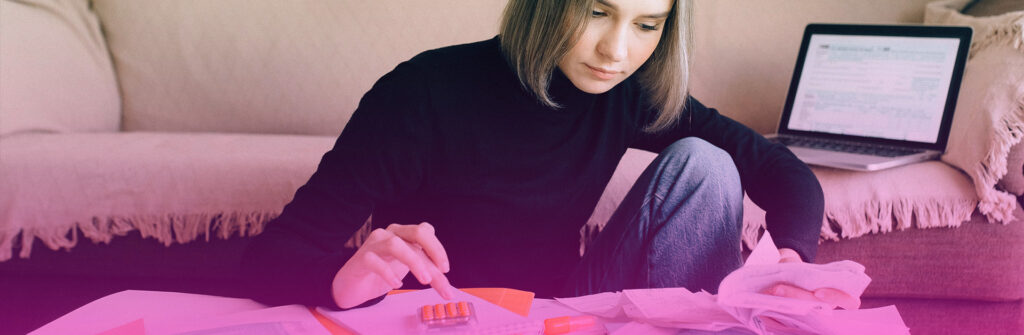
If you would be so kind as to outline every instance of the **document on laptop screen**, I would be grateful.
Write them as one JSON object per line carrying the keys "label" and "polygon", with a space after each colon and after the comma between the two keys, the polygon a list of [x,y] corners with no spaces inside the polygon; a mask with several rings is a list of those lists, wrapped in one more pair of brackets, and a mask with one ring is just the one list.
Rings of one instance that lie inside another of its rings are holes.
{"label": "document on laptop screen", "polygon": [[931,143],[936,143],[960,41],[955,38],[904,37],[815,34],[811,37],[788,124],[788,129]]}

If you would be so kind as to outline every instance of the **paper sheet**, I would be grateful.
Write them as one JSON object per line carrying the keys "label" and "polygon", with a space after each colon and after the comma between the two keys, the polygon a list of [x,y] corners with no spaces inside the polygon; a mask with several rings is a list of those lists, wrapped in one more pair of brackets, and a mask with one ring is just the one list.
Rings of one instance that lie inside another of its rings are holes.
{"label": "paper sheet", "polygon": [[[433,289],[425,289],[417,291],[387,296],[380,303],[368,307],[343,311],[334,311],[323,309],[318,310],[334,321],[360,334],[414,334],[425,333],[425,329],[420,326],[419,317],[417,309],[425,305],[431,305],[447,302]],[[523,324],[527,319],[519,315],[479,298],[456,289],[454,301],[465,301],[473,303],[478,323],[474,328],[481,331],[506,325]]]}
{"label": "paper sheet", "polygon": [[714,296],[706,292],[691,293],[684,288],[659,288],[660,289],[625,290],[624,294],[629,304],[624,308],[629,316],[635,320],[642,320],[658,326],[716,331],[744,325],[731,315],[720,308],[717,303]]}
{"label": "paper sheet", "polygon": [[182,320],[191,320],[198,316],[215,316],[244,311],[264,309],[266,307],[249,299],[241,299],[182,293],[149,291],[126,290],[93,301],[65,315],[30,333],[34,335],[62,334],[96,334],[128,323],[135,320],[144,319],[144,326],[147,332],[157,331],[182,322]]}
{"label": "paper sheet", "polygon": [[534,300],[528,315],[529,319],[534,320],[541,320],[558,317],[566,316],[579,315],[580,312],[564,304],[552,299],[538,298]]}
{"label": "paper sheet", "polygon": [[774,264],[778,263],[781,257],[775,244],[771,236],[768,232],[765,232],[759,240],[755,247],[745,261],[744,266],[770,264]]}
{"label": "paper sheet", "polygon": [[556,298],[555,300],[580,312],[594,315],[606,318],[614,318],[623,315],[622,304],[622,292],[606,292],[584,296],[568,298]]}
{"label": "paper sheet", "polygon": [[795,317],[791,315],[769,312],[762,314],[762,317],[770,317],[785,325],[790,329],[798,329],[813,330],[813,333],[840,335],[857,335],[861,334],[894,335],[908,334],[909,330],[900,316],[894,305],[870,309],[848,310],[836,310],[828,314],[821,314],[808,317]]}
{"label": "paper sheet", "polygon": [[719,286],[718,303],[728,306],[773,311],[791,314],[805,315],[809,313],[831,311],[832,307],[825,303],[773,296],[760,293],[777,283],[784,282],[810,291],[825,287],[837,289],[855,297],[861,296],[871,280],[864,272],[865,268],[861,264],[851,261],[841,261],[825,264],[797,263],[778,263],[779,258],[777,248],[766,231],[745,264],[725,277]]}
{"label": "paper sheet", "polygon": [[639,322],[630,322],[614,331],[609,334],[612,335],[631,335],[635,334],[658,335],[672,335],[677,334],[680,330],[673,328],[667,328],[659,327],[645,323]]}
{"label": "paper sheet", "polygon": [[298,305],[289,305],[250,311],[246,311],[222,315],[191,318],[187,321],[165,326],[161,329],[152,329],[146,333],[152,335],[175,334],[202,335],[227,334],[276,335],[296,334],[325,335],[331,335],[315,318],[307,307]]}
{"label": "paper sheet", "polygon": [[108,330],[96,335],[146,335],[144,320],[140,318],[125,324]]}
{"label": "paper sheet", "polygon": [[865,310],[832,310],[828,304],[762,294],[764,289],[778,282],[786,282],[810,290],[822,287],[832,287],[859,297],[870,282],[862,265],[851,261],[843,261],[826,264],[778,263],[780,257],[769,233],[765,233],[743,266],[726,277],[721,284],[717,297],[704,291],[693,293],[683,288],[658,288],[604,293],[581,297],[556,299],[561,303],[580,312],[611,318],[624,316],[635,322],[622,326],[625,330],[667,328],[686,329],[696,332],[730,330],[742,333],[766,334],[771,332],[794,333],[863,334],[909,334],[908,329],[894,306]]}

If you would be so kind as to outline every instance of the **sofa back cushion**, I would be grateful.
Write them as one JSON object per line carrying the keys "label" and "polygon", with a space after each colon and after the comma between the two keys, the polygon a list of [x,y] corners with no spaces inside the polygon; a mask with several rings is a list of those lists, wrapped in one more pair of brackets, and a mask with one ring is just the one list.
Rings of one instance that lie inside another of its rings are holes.
{"label": "sofa back cushion", "polygon": [[[93,0],[103,23],[124,95],[124,130],[250,132],[337,135],[370,85],[400,62],[424,50],[494,37],[505,0],[455,1],[373,1],[339,0],[334,1],[156,0]],[[761,132],[774,132],[783,104],[804,25],[811,22],[921,23],[926,0],[893,1],[885,0],[768,0],[752,2],[743,0],[695,0],[696,50],[692,93],[706,103]]]}
{"label": "sofa back cushion", "polygon": [[124,129],[131,131],[191,131],[337,135],[346,123],[361,97],[377,79],[400,63],[423,51],[447,45],[483,40],[495,36],[504,0],[452,1],[369,1],[347,0],[338,1],[158,0],[93,0],[102,21],[123,93]]}
{"label": "sofa back cushion", "polygon": [[114,74],[96,16],[90,11],[87,0],[50,1],[44,0],[23,0],[15,1],[1,0],[0,5],[0,136],[24,132],[77,132],[118,131],[120,119],[120,103]]}

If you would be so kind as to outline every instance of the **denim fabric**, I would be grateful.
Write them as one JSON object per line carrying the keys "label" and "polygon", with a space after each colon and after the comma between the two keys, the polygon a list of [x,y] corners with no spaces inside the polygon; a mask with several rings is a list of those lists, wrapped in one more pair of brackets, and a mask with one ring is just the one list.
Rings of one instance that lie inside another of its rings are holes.
{"label": "denim fabric", "polygon": [[705,290],[716,294],[718,284],[729,273],[741,265],[742,190],[739,175],[731,157],[724,151],[703,140],[696,138],[685,138],[670,145],[649,165],[633,186],[597,238],[588,245],[586,253],[571,274],[564,290],[565,297],[636,288],[684,287],[692,291]]}

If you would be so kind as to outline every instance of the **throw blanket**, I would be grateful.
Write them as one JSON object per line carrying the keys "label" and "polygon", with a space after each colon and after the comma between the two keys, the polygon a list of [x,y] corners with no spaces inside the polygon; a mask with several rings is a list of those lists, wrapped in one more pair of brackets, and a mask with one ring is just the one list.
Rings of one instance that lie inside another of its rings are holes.
{"label": "throw blanket", "polygon": [[1016,197],[995,187],[1007,172],[1007,159],[1011,149],[1024,135],[1024,45],[1024,10],[990,17],[973,17],[961,14],[959,10],[966,6],[969,0],[947,0],[930,3],[926,9],[925,22],[930,24],[971,26],[974,30],[971,53],[965,72],[948,148],[943,160],[961,169],[971,176],[980,202],[977,209],[992,222],[1007,223],[1013,219],[1012,211],[1017,205]]}

